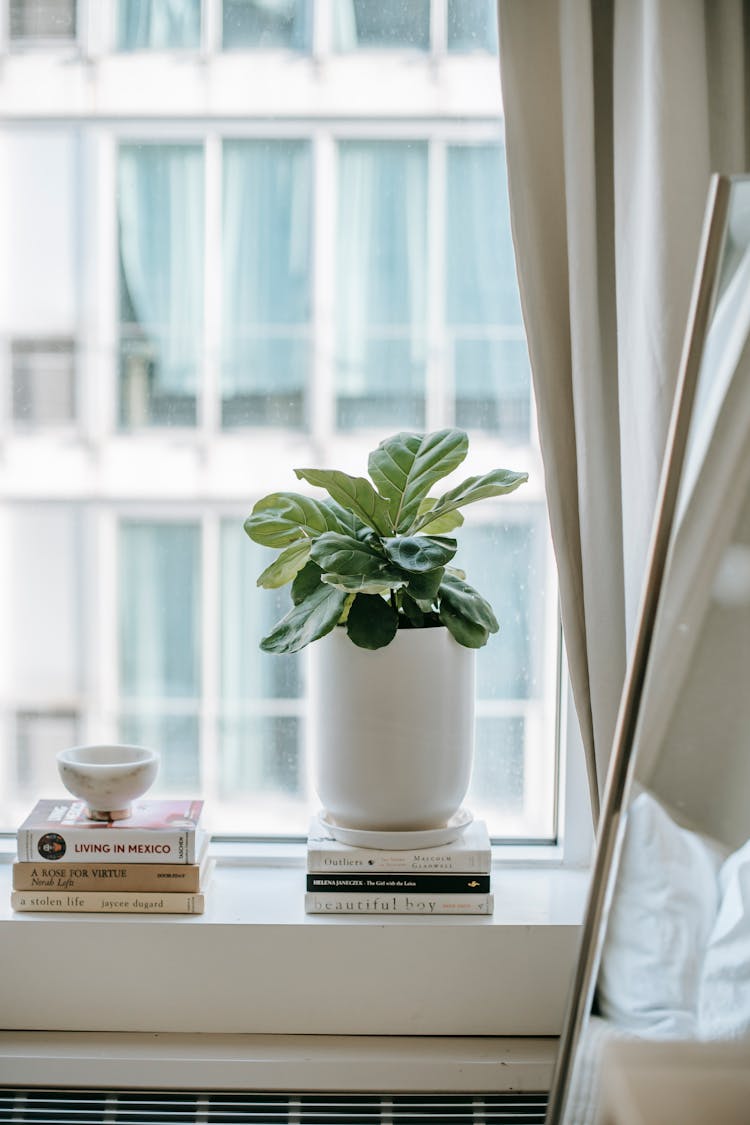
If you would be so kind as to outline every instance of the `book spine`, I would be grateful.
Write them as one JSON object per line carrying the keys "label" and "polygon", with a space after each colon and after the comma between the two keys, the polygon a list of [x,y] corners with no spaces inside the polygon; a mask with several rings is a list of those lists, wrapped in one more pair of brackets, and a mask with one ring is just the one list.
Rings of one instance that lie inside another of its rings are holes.
{"label": "book spine", "polygon": [[120,892],[54,892],[46,891],[36,892],[12,891],[11,896],[11,908],[20,912],[53,912],[144,913],[203,914],[205,907],[205,896],[201,893],[196,894],[182,893],[163,893],[124,894]]}
{"label": "book spine", "polygon": [[13,863],[13,889],[23,891],[59,891],[74,890],[126,892],[194,892],[200,889],[200,869],[197,865],[163,864],[64,864]]}
{"label": "book spine", "polygon": [[[20,830],[17,835],[18,860],[22,862],[58,862],[64,858],[68,861],[113,861],[121,863],[194,864],[196,853],[196,833],[194,829],[170,829],[164,830],[131,828],[74,828],[60,827],[53,831],[36,829]],[[54,847],[54,855],[50,853],[50,842]]]}
{"label": "book spine", "polygon": [[374,873],[338,873],[307,874],[306,891],[334,892],[339,891],[351,893],[372,892],[377,894],[398,893],[451,894],[487,894],[490,890],[490,875],[465,875],[421,873],[410,874],[378,872]]}
{"label": "book spine", "polygon": [[355,855],[341,851],[310,848],[307,854],[307,871],[313,873],[324,873],[333,871],[348,872],[365,872],[369,871],[410,873],[414,872],[450,874],[464,874],[469,873],[488,874],[491,869],[491,852],[487,850],[470,851],[437,857],[432,857],[423,853],[391,852],[358,848]]}
{"label": "book spine", "polygon": [[344,916],[372,914],[413,914],[426,916],[449,915],[491,915],[494,907],[493,894],[481,895],[464,894],[454,895],[398,894],[337,893],[309,892],[305,895],[305,913]]}

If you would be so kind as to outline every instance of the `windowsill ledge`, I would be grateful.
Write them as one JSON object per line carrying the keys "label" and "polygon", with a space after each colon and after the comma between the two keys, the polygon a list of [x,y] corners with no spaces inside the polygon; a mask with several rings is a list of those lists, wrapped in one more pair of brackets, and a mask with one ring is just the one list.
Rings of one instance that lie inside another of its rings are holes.
{"label": "windowsill ledge", "polygon": [[219,861],[209,892],[206,913],[199,917],[90,914],[15,914],[9,909],[10,865],[0,865],[0,933],[6,969],[0,989],[0,1008],[4,1027],[28,1031],[127,1032],[318,1035],[556,1036],[559,1032],[576,952],[588,880],[585,870],[499,866],[493,871],[494,915],[489,917],[355,916],[307,916],[303,911],[304,873],[300,867],[245,866]]}
{"label": "windowsill ledge", "polygon": [[13,1032],[0,1032],[0,1084],[23,1086],[178,1089],[274,1090],[401,1093],[406,1092],[467,1092],[540,1091],[550,1088],[557,1042],[555,1038],[468,1038],[450,1037],[300,1036]]}

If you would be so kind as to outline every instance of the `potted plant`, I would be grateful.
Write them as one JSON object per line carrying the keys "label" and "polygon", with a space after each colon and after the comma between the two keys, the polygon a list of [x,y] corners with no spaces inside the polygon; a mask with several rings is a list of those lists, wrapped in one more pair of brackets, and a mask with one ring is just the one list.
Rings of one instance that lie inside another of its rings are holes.
{"label": "potted plant", "polygon": [[458,544],[451,534],[463,524],[461,509],[476,501],[509,493],[528,479],[528,474],[499,469],[466,479],[441,495],[431,495],[432,487],[455,470],[468,454],[468,436],[457,428],[425,434],[402,432],[382,441],[368,457],[369,479],[327,469],[295,469],[297,478],[325,491],[323,498],[292,492],[272,493],[257,502],[244,526],[252,541],[281,551],[258,578],[258,586],[273,589],[291,583],[292,608],[261,642],[260,648],[269,653],[292,653],[317,640],[316,789],[331,822],[347,828],[383,831],[432,829],[445,826],[460,807],[470,782],[474,721],[474,654],[499,627],[490,605],[451,564]]}

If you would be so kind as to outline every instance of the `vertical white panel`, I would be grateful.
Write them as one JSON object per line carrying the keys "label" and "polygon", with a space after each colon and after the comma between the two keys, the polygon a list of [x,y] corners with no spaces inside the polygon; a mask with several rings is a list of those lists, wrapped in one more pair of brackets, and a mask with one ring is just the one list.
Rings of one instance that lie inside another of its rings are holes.
{"label": "vertical white panel", "polygon": [[10,226],[5,268],[9,273],[9,297],[10,327],[12,335],[73,335],[75,327],[77,287],[75,201],[76,179],[76,139],[73,131],[39,129],[8,135],[9,208]]}

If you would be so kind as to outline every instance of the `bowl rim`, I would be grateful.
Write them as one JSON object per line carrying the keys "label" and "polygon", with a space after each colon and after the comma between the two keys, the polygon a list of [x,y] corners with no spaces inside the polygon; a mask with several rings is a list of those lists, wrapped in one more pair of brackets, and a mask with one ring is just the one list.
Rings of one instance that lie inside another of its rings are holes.
{"label": "bowl rim", "polygon": [[[66,748],[57,752],[56,759],[59,764],[96,771],[102,770],[124,770],[139,766],[146,766],[158,763],[159,755],[157,751],[139,745],[116,743],[91,743],[78,746]],[[127,752],[137,751],[137,755],[120,761],[90,761],[73,756],[83,752],[94,750],[119,750]]]}

